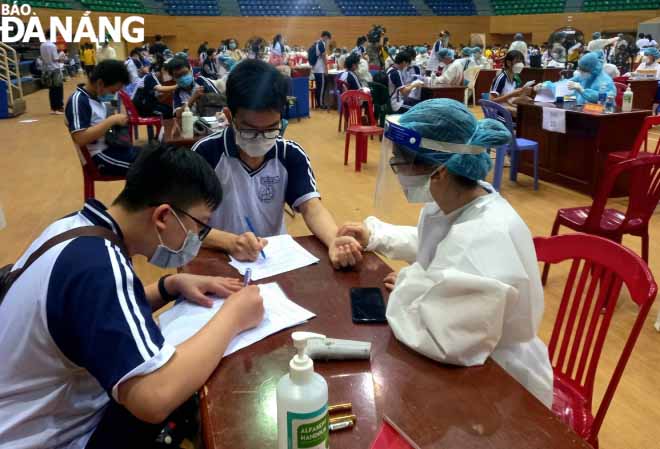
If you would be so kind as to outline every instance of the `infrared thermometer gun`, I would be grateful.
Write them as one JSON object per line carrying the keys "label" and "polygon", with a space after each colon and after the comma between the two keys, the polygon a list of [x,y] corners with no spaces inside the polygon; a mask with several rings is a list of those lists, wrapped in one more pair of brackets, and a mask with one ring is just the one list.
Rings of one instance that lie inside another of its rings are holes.
{"label": "infrared thermometer gun", "polygon": [[371,351],[371,343],[359,341],[326,338],[324,339],[309,339],[305,351],[308,356],[314,360],[369,360]]}

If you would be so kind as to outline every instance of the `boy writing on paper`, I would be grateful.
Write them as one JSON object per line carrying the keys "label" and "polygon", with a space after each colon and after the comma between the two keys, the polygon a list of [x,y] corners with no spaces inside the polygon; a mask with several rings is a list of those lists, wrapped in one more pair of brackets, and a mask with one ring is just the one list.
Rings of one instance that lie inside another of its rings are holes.
{"label": "boy writing on paper", "polygon": [[263,237],[287,233],[284,222],[284,203],[301,213],[308,227],[328,248],[330,260],[336,268],[352,266],[361,260],[361,246],[352,236],[337,237],[338,228],[332,216],[321,202],[310,160],[300,145],[281,136],[281,120],[289,86],[286,78],[272,66],[260,60],[242,61],[231,73],[227,81],[227,107],[224,113],[231,123],[230,127],[200,140],[191,148],[204,157],[214,170],[226,194],[221,205],[212,216],[210,222],[213,228],[205,242],[207,246],[225,250],[239,261],[256,261],[267,242]]}
{"label": "boy writing on paper", "polygon": [[[184,274],[165,275],[157,284],[142,286],[130,259],[138,254],[147,257],[151,264],[164,268],[180,267],[192,260],[209,230],[207,223],[214,209],[220,204],[223,192],[214,174],[203,159],[191,151],[169,147],[144,149],[128,171],[125,188],[109,208],[91,198],[81,210],[51,224],[16,263],[14,270],[22,266],[46,241],[67,231],[95,225],[98,235],[72,237],[50,248],[27,267],[9,289],[0,304],[0,448],[40,449],[47,447],[79,449],[151,448],[167,417],[201,387],[216,368],[233,337],[260,324],[264,313],[262,297],[257,286],[243,288],[239,280]],[[165,341],[151,313],[180,295],[200,305],[211,306],[209,293],[227,298],[221,310],[194,336],[176,348]]]}

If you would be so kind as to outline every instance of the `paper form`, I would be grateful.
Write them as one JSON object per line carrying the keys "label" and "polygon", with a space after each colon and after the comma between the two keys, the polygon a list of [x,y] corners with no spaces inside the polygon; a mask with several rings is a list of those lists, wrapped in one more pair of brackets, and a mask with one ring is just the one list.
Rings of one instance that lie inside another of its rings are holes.
{"label": "paper form", "polygon": [[279,235],[281,236],[267,237],[268,245],[264,248],[265,260],[260,254],[255,262],[242,262],[238,261],[232,257],[229,265],[237,269],[240,274],[244,275],[248,267],[252,270],[252,280],[259,280],[301,268],[313,264],[318,263],[319,259],[306,250],[289,235]]}
{"label": "paper form", "polygon": [[[281,330],[303,323],[317,315],[291,301],[281,289],[277,283],[259,285],[264,302],[264,319],[257,327],[239,334],[231,341],[224,354],[226,356],[255,343]],[[213,306],[208,308],[194,304],[184,300],[178,303],[168,310],[161,314],[159,318],[161,330],[166,342],[172,345],[179,345],[197,333],[202,327],[208,323],[224,304],[224,299],[215,299]]]}

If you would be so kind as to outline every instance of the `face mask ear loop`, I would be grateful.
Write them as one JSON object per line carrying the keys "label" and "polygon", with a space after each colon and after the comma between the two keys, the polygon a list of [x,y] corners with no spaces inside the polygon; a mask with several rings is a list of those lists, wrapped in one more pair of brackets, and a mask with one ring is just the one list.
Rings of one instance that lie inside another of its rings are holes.
{"label": "face mask ear loop", "polygon": [[474,131],[471,136],[467,143],[467,145],[470,145],[477,134],[479,130],[479,125],[477,122],[477,124]]}
{"label": "face mask ear loop", "polygon": [[[185,227],[180,219],[176,213],[173,209],[170,209],[170,211],[174,216],[180,225],[183,230],[185,235],[184,240],[180,248],[174,251],[178,253],[183,250],[185,246],[187,237],[190,231]],[[157,231],[159,238],[160,241],[162,245],[166,246],[163,241],[161,235]]]}

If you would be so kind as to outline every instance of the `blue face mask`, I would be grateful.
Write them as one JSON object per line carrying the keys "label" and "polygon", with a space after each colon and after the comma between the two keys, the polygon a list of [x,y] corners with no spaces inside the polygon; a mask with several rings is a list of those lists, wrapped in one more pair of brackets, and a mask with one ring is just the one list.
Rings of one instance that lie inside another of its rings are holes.
{"label": "blue face mask", "polygon": [[183,88],[189,88],[193,83],[193,75],[189,73],[189,74],[182,76],[176,80],[177,86]]}
{"label": "blue face mask", "polygon": [[115,95],[113,94],[103,94],[105,95],[100,95],[97,97],[99,101],[105,103],[113,101],[115,99]]}

